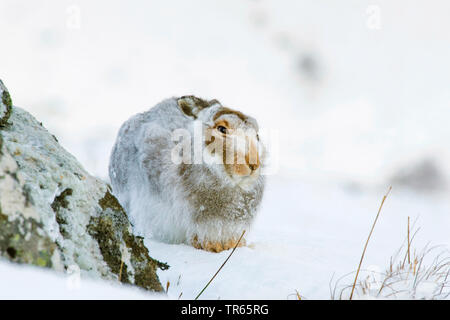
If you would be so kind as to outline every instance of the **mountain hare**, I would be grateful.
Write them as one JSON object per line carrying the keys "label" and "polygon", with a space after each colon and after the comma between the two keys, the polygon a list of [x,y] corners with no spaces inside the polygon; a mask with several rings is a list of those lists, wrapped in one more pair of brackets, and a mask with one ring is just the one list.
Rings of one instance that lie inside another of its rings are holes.
{"label": "mountain hare", "polygon": [[[114,193],[129,215],[135,230],[138,234],[171,243],[186,243],[205,250],[217,252],[233,248],[244,230],[248,229],[255,215],[262,198],[264,187],[264,178],[261,174],[261,168],[264,157],[264,147],[259,140],[257,123],[255,119],[237,111],[224,107],[216,100],[208,101],[192,96],[186,96],[179,98],[171,98],[163,101],[146,112],[135,115],[123,124],[120,130],[110,158],[109,173]],[[242,240],[239,245],[244,245],[246,240]]]}

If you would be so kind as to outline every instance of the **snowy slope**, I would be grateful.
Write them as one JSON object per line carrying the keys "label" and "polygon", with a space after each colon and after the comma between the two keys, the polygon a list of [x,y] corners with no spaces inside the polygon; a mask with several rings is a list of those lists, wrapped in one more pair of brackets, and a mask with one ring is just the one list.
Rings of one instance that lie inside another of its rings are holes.
{"label": "snowy slope", "polygon": [[[249,247],[238,248],[219,274],[203,294],[200,299],[296,299],[296,290],[306,299],[330,299],[330,283],[356,269],[365,240],[385,190],[368,194],[343,191],[337,188],[326,189],[312,185],[301,184],[293,180],[272,180],[268,185],[267,195],[258,219],[248,238]],[[67,275],[58,275],[40,268],[12,265],[6,262],[0,262],[0,299],[30,299],[194,299],[231,252],[210,253],[185,245],[171,245],[147,239],[145,242],[154,258],[170,263],[171,268],[158,274],[164,288],[170,282],[168,296],[145,293],[141,290],[83,279],[79,283],[75,273],[71,272]],[[448,232],[450,203],[444,201],[433,204],[436,199],[412,198],[410,194],[403,194],[393,189],[386,202],[368,248],[362,269],[381,271],[388,267],[390,258],[406,238],[407,217],[411,216],[412,221],[418,218],[416,225],[420,228],[413,245],[420,251],[430,240],[435,245],[443,245],[442,250],[448,249],[450,238]],[[351,284],[354,274],[342,279],[342,284]],[[432,292],[426,291],[425,297],[430,297]]]}
{"label": "snowy slope", "polygon": [[[344,191],[337,188],[325,188],[284,179],[268,181],[268,188],[262,210],[249,238],[250,247],[238,248],[202,297],[212,299],[295,299],[296,289],[306,299],[330,299],[329,282],[356,270],[365,241],[385,190],[368,194]],[[443,251],[450,243],[448,228],[450,221],[450,202],[444,201],[436,205],[434,199],[412,198],[411,194],[402,194],[394,189],[387,199],[367,251],[363,268],[382,271],[388,267],[390,258],[407,238],[407,216],[413,221],[417,218],[416,227],[421,227],[414,241],[414,246],[420,251],[429,241],[434,245],[443,245]],[[177,298],[182,292],[182,298],[191,299],[196,296],[228,256],[229,252],[209,253],[184,245],[165,244],[146,239],[146,244],[154,257],[170,264],[171,268],[158,274],[163,285],[170,281],[169,298]],[[343,278],[343,284],[351,284],[353,277]]]}
{"label": "snowy slope", "polygon": [[[211,2],[207,0],[185,1],[109,1],[5,0],[0,3],[0,37],[9,49],[0,51],[2,78],[9,89],[15,104],[26,108],[57,136],[62,145],[79,159],[89,172],[106,179],[109,154],[119,127],[127,118],[150,107],[168,96],[191,94],[213,98],[256,117],[262,127],[278,131],[280,139],[274,150],[280,160],[279,173],[270,177],[263,207],[248,240],[254,248],[239,248],[202,298],[295,298],[295,289],[307,298],[330,298],[328,284],[333,274],[340,276],[356,269],[363,246],[382,197],[390,183],[389,177],[401,168],[426,158],[433,159],[449,182],[450,165],[448,120],[450,116],[450,63],[449,2],[444,0],[420,1],[350,0],[343,3],[330,0],[299,1],[293,0],[280,2],[275,0]],[[406,222],[409,215],[421,229],[416,238],[418,249],[428,243],[450,246],[449,190],[435,194],[409,193],[394,185],[367,251],[364,266],[384,269],[406,235]],[[212,254],[181,245],[169,245],[146,239],[151,255],[173,266],[159,274],[162,283],[170,281],[169,298],[194,298],[229,253]],[[380,9],[379,26],[371,25],[374,9]]]}
{"label": "snowy slope", "polygon": [[75,270],[66,275],[61,274],[45,269],[36,267],[12,264],[3,260],[0,263],[0,299],[54,299],[58,300],[73,299],[118,299],[122,300],[127,299],[163,299],[166,297],[162,294],[149,293],[135,287],[127,286],[112,285],[104,281],[96,281],[79,278]]}

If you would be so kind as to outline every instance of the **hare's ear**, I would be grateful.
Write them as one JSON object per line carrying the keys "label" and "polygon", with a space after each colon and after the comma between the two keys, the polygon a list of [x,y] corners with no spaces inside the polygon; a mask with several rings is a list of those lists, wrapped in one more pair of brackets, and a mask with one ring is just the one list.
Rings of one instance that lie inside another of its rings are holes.
{"label": "hare's ear", "polygon": [[220,104],[217,100],[213,100],[209,101],[193,96],[182,96],[184,97],[180,97],[177,101],[178,105],[184,114],[189,117],[193,119],[197,119],[198,115],[199,112],[204,109],[216,104]]}

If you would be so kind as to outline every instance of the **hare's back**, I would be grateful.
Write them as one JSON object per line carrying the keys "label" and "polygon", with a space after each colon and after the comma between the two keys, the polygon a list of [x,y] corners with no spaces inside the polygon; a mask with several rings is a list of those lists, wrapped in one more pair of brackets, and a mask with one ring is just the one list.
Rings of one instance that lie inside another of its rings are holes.
{"label": "hare's back", "polygon": [[180,112],[175,99],[167,99],[146,112],[135,115],[125,122],[120,129],[110,159],[109,173],[114,193],[125,206],[128,201],[128,194],[133,191],[134,186],[141,186],[150,182],[148,186],[153,192],[158,192],[157,187],[164,181],[160,181],[162,172],[167,173],[173,171],[170,155],[174,144],[172,140],[172,133],[175,129],[187,127],[189,119],[187,119]]}

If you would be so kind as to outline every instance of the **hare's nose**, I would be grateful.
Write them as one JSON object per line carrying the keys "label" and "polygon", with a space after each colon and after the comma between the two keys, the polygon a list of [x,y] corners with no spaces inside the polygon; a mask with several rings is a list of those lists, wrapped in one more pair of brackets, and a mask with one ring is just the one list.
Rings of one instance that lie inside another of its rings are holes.
{"label": "hare's nose", "polygon": [[250,147],[249,153],[246,154],[246,156],[245,160],[248,167],[252,172],[258,169],[260,165],[260,162],[257,147],[253,144],[251,144]]}

